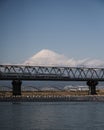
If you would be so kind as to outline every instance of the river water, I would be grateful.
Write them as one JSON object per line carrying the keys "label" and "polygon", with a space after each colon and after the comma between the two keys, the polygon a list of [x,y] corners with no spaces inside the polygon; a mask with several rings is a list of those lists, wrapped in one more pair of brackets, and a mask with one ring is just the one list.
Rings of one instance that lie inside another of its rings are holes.
{"label": "river water", "polygon": [[103,130],[104,128],[104,103],[100,102],[29,102],[15,103],[7,102],[4,102],[0,103],[0,130]]}

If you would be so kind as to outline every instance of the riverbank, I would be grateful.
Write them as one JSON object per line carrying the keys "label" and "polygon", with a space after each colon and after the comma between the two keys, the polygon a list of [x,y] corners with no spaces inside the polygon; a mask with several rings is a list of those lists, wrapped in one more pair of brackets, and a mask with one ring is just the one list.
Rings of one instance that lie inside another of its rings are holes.
{"label": "riverbank", "polygon": [[4,91],[0,92],[0,102],[59,102],[63,101],[67,102],[72,101],[93,101],[104,102],[104,90],[97,90],[97,95],[88,95],[88,91],[22,91],[20,96],[13,96],[12,94],[12,90],[11,92],[9,91]]}
{"label": "riverbank", "polygon": [[[45,91],[21,91],[21,96],[25,97],[30,96],[28,97],[37,96],[84,96],[89,95],[89,91],[87,90],[76,90],[78,91],[72,90],[68,91],[62,90],[58,91],[60,90],[56,91],[54,91],[50,90],[52,91],[46,90],[47,91],[43,90]],[[11,97],[13,95],[12,92],[13,91],[0,91],[0,97]],[[102,90],[98,90],[96,91],[97,95],[101,95],[100,96],[102,95],[103,97],[104,93],[104,89],[100,89]]]}
{"label": "riverbank", "polygon": [[64,101],[65,102],[104,102],[104,96],[94,95],[88,95],[84,96],[37,96],[33,97],[35,96],[27,97],[29,96],[25,97],[20,96],[16,97],[0,97],[0,102],[14,102],[12,103],[19,102],[60,102]]}

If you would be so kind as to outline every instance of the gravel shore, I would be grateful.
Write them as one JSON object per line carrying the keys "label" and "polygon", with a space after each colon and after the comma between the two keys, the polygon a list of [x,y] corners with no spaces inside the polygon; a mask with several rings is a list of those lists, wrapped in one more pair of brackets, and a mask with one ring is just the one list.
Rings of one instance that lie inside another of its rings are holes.
{"label": "gravel shore", "polygon": [[28,97],[30,96],[24,97],[20,96],[16,97],[0,97],[0,102],[63,102],[61,101],[69,102],[73,101],[74,102],[78,102],[76,101],[81,102],[81,101],[84,102],[91,102],[89,101],[94,102],[104,102],[104,96],[92,95],[87,95],[85,96],[38,96]]}

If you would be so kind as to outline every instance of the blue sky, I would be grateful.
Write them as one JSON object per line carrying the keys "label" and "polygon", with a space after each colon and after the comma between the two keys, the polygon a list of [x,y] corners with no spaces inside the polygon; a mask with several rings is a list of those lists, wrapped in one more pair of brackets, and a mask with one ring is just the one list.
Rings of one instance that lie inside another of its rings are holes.
{"label": "blue sky", "polygon": [[0,0],[0,64],[5,63],[22,63],[30,57],[39,51],[43,49],[49,49],[54,51],[58,53],[66,55],[68,57],[72,57],[76,59],[81,59],[88,58],[104,60],[104,4],[104,0]]}

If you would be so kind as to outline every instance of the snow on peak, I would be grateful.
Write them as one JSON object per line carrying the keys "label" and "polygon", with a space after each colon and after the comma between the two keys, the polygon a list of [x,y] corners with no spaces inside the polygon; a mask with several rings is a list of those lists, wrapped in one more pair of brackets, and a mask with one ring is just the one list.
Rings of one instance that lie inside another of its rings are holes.
{"label": "snow on peak", "polygon": [[50,57],[51,58],[52,57],[56,57],[60,55],[55,52],[47,49],[44,49],[42,50],[32,57],[37,58],[41,58],[39,57],[43,58]]}
{"label": "snow on peak", "polygon": [[92,60],[90,59],[76,60],[72,58],[69,58],[61,54],[59,54],[53,51],[46,49],[45,49],[41,50],[41,51],[34,55],[23,63],[26,65],[28,65],[39,66],[37,65],[42,66],[40,65],[47,66],[70,66],[74,67],[78,66],[91,67],[104,67],[104,61],[99,60],[95,59]]}
{"label": "snow on peak", "polygon": [[67,59],[64,55],[58,54],[56,52],[46,49],[44,49],[42,50],[36,54],[34,55],[26,61],[25,62],[24,64],[35,65],[60,65],[58,66],[62,65],[65,65],[65,63],[67,60]]}

